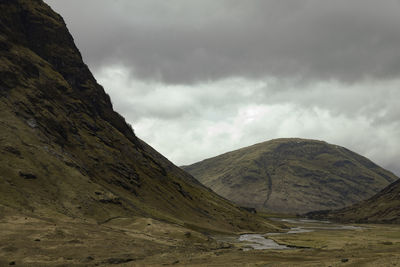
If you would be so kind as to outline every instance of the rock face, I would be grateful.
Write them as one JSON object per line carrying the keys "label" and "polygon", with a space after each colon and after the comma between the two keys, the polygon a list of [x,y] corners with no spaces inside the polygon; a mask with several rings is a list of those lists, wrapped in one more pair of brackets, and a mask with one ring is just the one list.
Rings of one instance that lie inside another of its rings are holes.
{"label": "rock face", "polygon": [[318,211],[307,214],[308,217],[312,218],[333,220],[343,222],[370,223],[400,223],[400,180],[398,180],[391,184],[370,199],[342,209],[333,211],[324,210],[326,211]]}
{"label": "rock face", "polygon": [[100,222],[114,217],[133,216],[151,217],[190,226],[230,231],[269,228],[269,224],[230,203],[213,193],[138,138],[122,116],[114,111],[109,97],[91,74],[66,27],[63,19],[40,0],[16,0],[12,1],[0,1],[0,205],[20,211],[33,213],[39,216],[65,216]]}
{"label": "rock face", "polygon": [[276,139],[234,151],[187,166],[182,167],[204,184],[220,195],[242,206],[277,212],[302,213],[315,210],[340,208],[357,202],[372,196],[398,178],[390,172],[381,168],[369,160],[345,148],[319,141],[299,139]]}

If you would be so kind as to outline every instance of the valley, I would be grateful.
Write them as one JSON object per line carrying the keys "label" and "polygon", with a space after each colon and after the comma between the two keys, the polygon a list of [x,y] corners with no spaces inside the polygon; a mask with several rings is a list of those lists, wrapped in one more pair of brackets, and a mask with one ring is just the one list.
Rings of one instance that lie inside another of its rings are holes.
{"label": "valley", "polygon": [[116,218],[102,224],[91,223],[68,219],[58,220],[45,219],[13,214],[6,215],[6,211],[0,220],[0,244],[4,244],[0,250],[0,265],[33,266],[228,266],[396,266],[400,265],[400,226],[380,224],[352,224],[346,225],[294,218],[270,218],[284,224],[282,233],[259,233],[258,236],[271,240],[279,246],[261,246],[253,242],[246,242],[240,237],[257,234],[246,233],[231,235],[233,234],[191,230],[179,225],[163,222],[149,218],[134,217],[126,218]]}
{"label": "valley", "polygon": [[296,138],[275,139],[240,149],[181,168],[177,166],[137,136],[132,127],[113,107],[110,97],[97,81],[85,63],[62,17],[41,0],[0,1],[0,266],[275,266],[400,266],[400,184],[397,176],[368,159],[345,148],[322,141]]}

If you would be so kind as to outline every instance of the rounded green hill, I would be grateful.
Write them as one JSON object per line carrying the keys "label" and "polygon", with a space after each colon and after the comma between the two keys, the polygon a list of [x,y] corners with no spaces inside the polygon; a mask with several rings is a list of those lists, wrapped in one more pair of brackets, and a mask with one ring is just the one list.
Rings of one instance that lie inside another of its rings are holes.
{"label": "rounded green hill", "polygon": [[194,176],[201,182],[222,196],[240,205],[269,211],[291,213],[302,213],[315,210],[340,208],[371,197],[397,178],[394,174],[378,166],[368,159],[342,147],[321,141],[293,138],[288,139],[277,139],[257,144],[211,158],[182,168]]}

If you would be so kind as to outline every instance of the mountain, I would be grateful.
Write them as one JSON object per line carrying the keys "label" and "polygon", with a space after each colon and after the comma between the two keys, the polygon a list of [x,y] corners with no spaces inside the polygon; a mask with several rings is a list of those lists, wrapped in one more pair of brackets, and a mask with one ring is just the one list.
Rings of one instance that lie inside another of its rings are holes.
{"label": "mountain", "polygon": [[381,168],[366,158],[355,153],[345,148],[320,141],[292,138],[290,139],[277,139],[257,144],[211,158],[182,168],[218,194],[240,205],[277,212],[300,213],[316,210],[340,208],[371,197],[384,187],[398,178],[390,172]]}
{"label": "mountain", "polygon": [[2,215],[15,213],[40,218],[82,220],[96,225],[118,218],[150,218],[195,229],[231,232],[275,229],[274,225],[227,201],[199,183],[191,176],[176,166],[136,136],[123,117],[114,111],[109,97],[95,79],[85,64],[62,18],[41,0],[25,0],[5,1],[0,2],[0,208]]}
{"label": "mountain", "polygon": [[370,199],[361,202],[339,210],[329,211],[330,210],[310,212],[307,216],[311,218],[326,219],[344,222],[371,223],[400,223],[400,180],[398,180],[391,184]]}

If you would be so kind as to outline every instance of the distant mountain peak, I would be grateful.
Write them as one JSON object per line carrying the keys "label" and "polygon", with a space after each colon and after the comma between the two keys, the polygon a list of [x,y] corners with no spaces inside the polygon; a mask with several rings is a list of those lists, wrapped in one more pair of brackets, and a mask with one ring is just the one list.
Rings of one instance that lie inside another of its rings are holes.
{"label": "distant mountain peak", "polygon": [[240,205],[278,212],[299,213],[321,209],[335,209],[367,199],[398,178],[390,172],[381,168],[371,161],[343,147],[329,144],[323,141],[297,138],[280,138],[257,144],[220,155],[182,168],[189,172],[201,182],[222,196]]}

